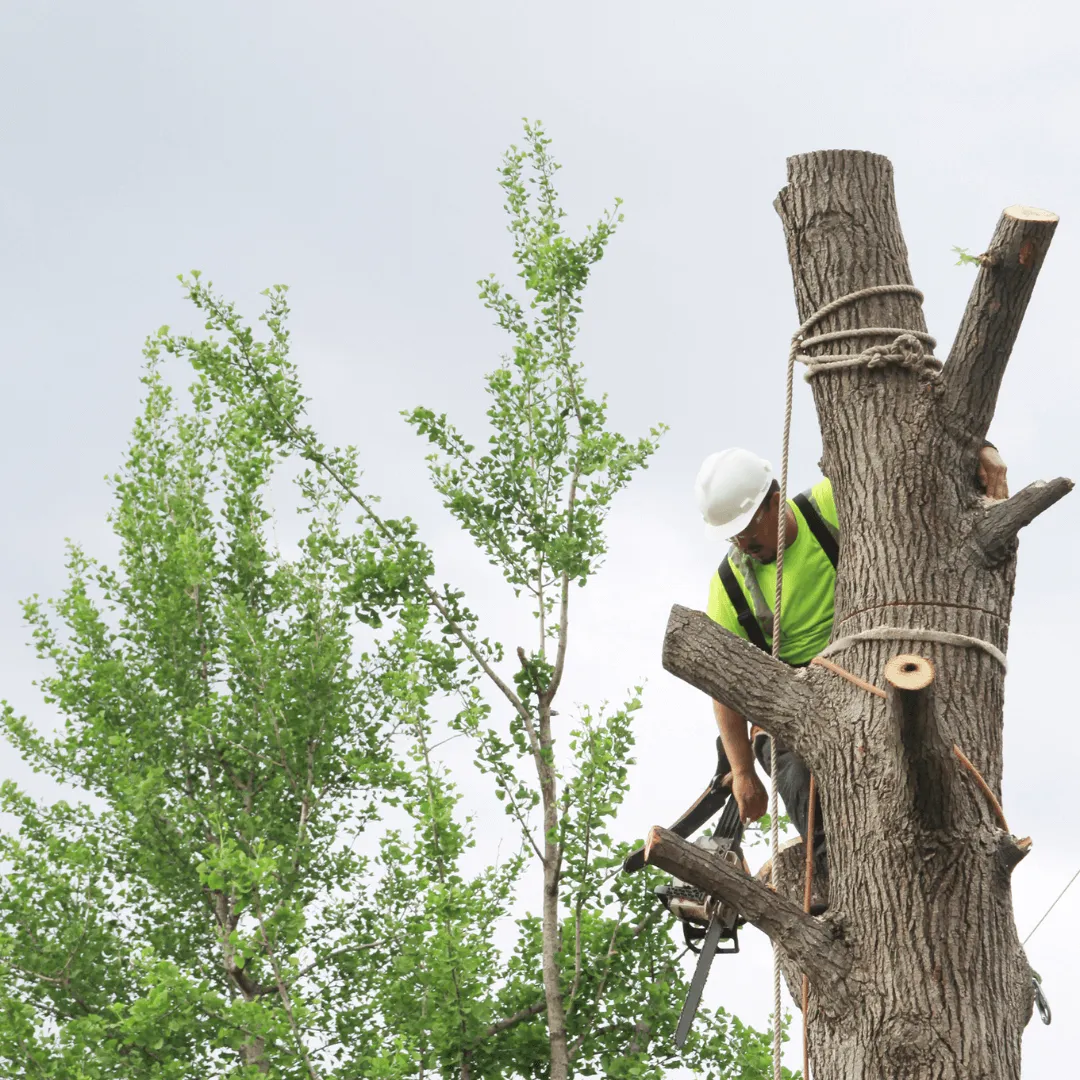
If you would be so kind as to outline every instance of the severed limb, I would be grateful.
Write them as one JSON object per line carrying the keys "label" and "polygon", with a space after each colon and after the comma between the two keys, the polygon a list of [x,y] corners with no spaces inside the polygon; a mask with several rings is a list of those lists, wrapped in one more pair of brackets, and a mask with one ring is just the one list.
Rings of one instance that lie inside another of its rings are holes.
{"label": "severed limb", "polygon": [[1059,220],[1055,213],[1027,206],[1012,206],[1004,209],[987,252],[980,258],[981,266],[942,375],[945,391],[944,403],[955,428],[967,436],[975,453],[988,429],[995,409],[1000,384],[1044,258]]}
{"label": "severed limb", "polygon": [[728,904],[780,945],[816,986],[827,991],[830,1000],[842,1006],[849,993],[845,980],[852,963],[850,948],[836,937],[828,924],[804,912],[798,904],[776,893],[738,869],[713,857],[708,851],[681,838],[658,825],[650,831],[646,847],[646,862],[673,874],[683,881]]}
{"label": "severed limb", "polygon": [[769,656],[746,641],[719,626],[703,613],[676,605],[671,610],[663,647],[663,664],[665,669],[762,727],[809,761],[813,759],[813,748],[806,746],[808,730],[815,717],[817,698],[804,677],[787,665]]}
{"label": "severed limb", "polygon": [[998,856],[1004,870],[1010,874],[1015,868],[1030,852],[1033,840],[1029,837],[1017,838],[1007,833],[1003,832],[999,835]]}
{"label": "severed limb", "polygon": [[993,564],[1006,557],[1011,551],[1019,530],[1029,524],[1039,515],[1071,491],[1074,485],[1070,479],[1062,477],[1049,481],[1036,481],[1007,499],[992,505],[985,511],[982,520],[975,526],[974,539],[989,564]]}
{"label": "severed limb", "polygon": [[998,843],[998,857],[1006,874],[1012,874],[1013,870],[1026,858],[1031,849],[1031,837],[1025,836],[1018,838],[1007,833],[1000,833]]}
{"label": "severed limb", "polygon": [[890,658],[885,667],[884,676],[888,685],[887,698],[889,713],[899,737],[907,788],[913,809],[924,827],[930,830],[941,830],[950,816],[950,779],[954,765],[949,748],[939,737],[935,716],[933,685],[935,674],[932,662],[927,658],[911,654],[901,654]]}

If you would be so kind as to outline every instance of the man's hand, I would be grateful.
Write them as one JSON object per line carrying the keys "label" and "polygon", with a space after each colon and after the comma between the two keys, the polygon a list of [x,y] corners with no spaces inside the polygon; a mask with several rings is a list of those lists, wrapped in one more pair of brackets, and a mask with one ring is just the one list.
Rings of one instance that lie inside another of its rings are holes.
{"label": "man's hand", "polygon": [[1008,498],[1008,489],[1006,479],[1007,466],[996,448],[989,446],[985,446],[980,450],[978,462],[978,480],[985,493],[989,498],[998,500]]}
{"label": "man's hand", "polygon": [[756,773],[752,770],[744,773],[733,774],[731,778],[731,788],[740,812],[740,818],[745,825],[759,819],[766,813],[768,806],[768,795]]}

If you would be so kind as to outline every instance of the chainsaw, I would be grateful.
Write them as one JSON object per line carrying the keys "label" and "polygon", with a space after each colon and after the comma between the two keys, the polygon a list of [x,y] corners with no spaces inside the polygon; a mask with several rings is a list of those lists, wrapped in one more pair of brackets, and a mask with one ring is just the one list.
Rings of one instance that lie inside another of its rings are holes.
{"label": "chainsaw", "polygon": [[[657,886],[654,891],[663,906],[681,923],[685,943],[698,959],[676,1031],[675,1044],[680,1048],[685,1044],[715,955],[739,953],[738,929],[745,922],[734,908],[707,896],[702,890],[673,878],[669,884]],[[743,829],[737,802],[723,782],[730,770],[721,742],[717,739],[718,765],[712,782],[690,808],[672,825],[671,830],[684,838],[704,824],[718,811],[723,811],[712,835],[699,837],[694,843],[709,852],[717,859],[748,872],[741,848]],[[628,855],[623,864],[624,873],[632,873],[644,867],[644,847]]]}

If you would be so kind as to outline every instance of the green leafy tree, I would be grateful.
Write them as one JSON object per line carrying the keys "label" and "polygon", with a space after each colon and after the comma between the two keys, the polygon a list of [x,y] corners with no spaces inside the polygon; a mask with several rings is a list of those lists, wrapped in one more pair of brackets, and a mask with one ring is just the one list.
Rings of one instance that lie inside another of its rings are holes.
{"label": "green leafy tree", "polygon": [[[678,1065],[712,1078],[769,1075],[768,1040],[725,1013],[703,1011],[685,1054],[674,1054],[671,1039],[685,987],[678,948],[652,894],[653,872],[626,879],[612,826],[626,787],[640,688],[620,707],[560,716],[553,707],[569,662],[571,587],[597,573],[606,549],[604,523],[612,500],[655,451],[660,429],[635,442],[609,430],[604,399],[590,397],[573,350],[586,282],[621,220],[617,206],[577,241],[565,235],[546,135],[528,124],[524,147],[507,153],[500,174],[525,299],[487,278],[480,293],[513,345],[487,382],[489,437],[481,453],[441,414],[419,407],[407,419],[432,445],[431,476],[448,509],[536,615],[536,639],[506,659],[455,588],[435,583],[433,558],[409,520],[387,520],[359,486],[355,451],[324,446],[305,418],[305,398],[290,353],[285,288],[270,289],[260,336],[196,274],[185,283],[210,335],[199,340],[162,329],[147,347],[146,400],[123,471],[113,479],[121,564],[112,572],[71,548],[69,589],[50,611],[34,599],[25,606],[39,654],[53,665],[42,689],[66,722],[50,739],[7,707],[6,734],[33,766],[95,795],[94,806],[39,805],[6,784],[2,804],[19,825],[3,842],[0,1059],[14,1077],[189,1077],[213,1075],[331,1078],[659,1077]],[[477,763],[521,838],[520,852],[470,875],[464,853],[477,842],[435,748],[448,729],[472,739]],[[268,543],[265,488],[281,455],[301,462],[297,498],[309,524],[293,559]],[[195,368],[190,407],[181,413],[161,371],[169,353]],[[529,862],[539,865],[538,914],[524,893]],[[497,948],[492,930],[500,924],[510,947]]]}
{"label": "green leafy tree", "polygon": [[69,547],[69,586],[51,611],[35,599],[24,605],[38,655],[52,665],[41,689],[65,720],[60,734],[49,739],[5,706],[6,734],[32,767],[93,795],[96,807],[37,806],[8,782],[0,792],[0,805],[19,821],[18,835],[3,836],[1,1042],[5,1076],[210,1076],[235,1052],[238,1074],[316,1075],[313,1032],[333,1032],[338,987],[348,987],[355,951],[371,949],[367,862],[348,842],[413,782],[395,763],[381,735],[391,718],[399,724],[418,703],[394,677],[413,651],[407,620],[364,653],[354,648],[355,613],[342,581],[371,550],[365,539],[340,534],[340,501],[327,484],[309,474],[299,481],[301,507],[310,522],[294,559],[283,558],[267,543],[265,493],[276,453],[244,405],[217,410],[205,379],[194,383],[188,410],[180,410],[161,370],[160,349],[148,346],[146,397],[123,470],[112,478],[119,567],[112,570]]}

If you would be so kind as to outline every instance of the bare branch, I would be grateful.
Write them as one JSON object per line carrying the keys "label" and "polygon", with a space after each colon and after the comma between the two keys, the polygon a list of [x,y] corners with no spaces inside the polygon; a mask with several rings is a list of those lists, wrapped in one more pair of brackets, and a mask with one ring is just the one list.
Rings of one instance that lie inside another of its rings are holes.
{"label": "bare branch", "polygon": [[491,1037],[515,1026],[544,1012],[545,1008],[545,1002],[541,1000],[517,1012],[490,1025],[484,1033],[484,1037]]}
{"label": "bare branch", "polygon": [[805,747],[809,719],[815,715],[816,696],[802,675],[716,624],[703,613],[675,605],[671,610],[663,647],[663,664],[665,669],[758,724],[806,758]]}
{"label": "bare branch", "polygon": [[700,847],[688,842],[669,830],[657,826],[651,830],[646,849],[646,862],[674,874],[680,879],[731,905],[743,916],[783,947],[815,985],[827,991],[834,1001],[846,1003],[849,992],[845,979],[852,962],[850,950],[824,922],[805,913],[800,906],[759,883],[740,870],[716,859]]}
{"label": "bare branch", "polygon": [[944,369],[945,403],[956,428],[968,436],[974,454],[988,429],[994,413],[1000,384],[1044,258],[1058,222],[1056,213],[1025,206],[1011,206],[1004,210],[982,264]]}
{"label": "bare branch", "polygon": [[542,864],[544,863],[544,856],[540,849],[524,815],[515,798],[508,782],[496,772],[494,774],[497,785],[504,792],[513,815],[519,824],[523,837],[531,847]]}
{"label": "bare branch", "polygon": [[992,504],[985,512],[982,519],[974,530],[973,538],[989,563],[995,563],[1006,557],[1010,552],[1020,529],[1031,523],[1036,517],[1070,492],[1075,484],[1069,478],[1059,477],[1051,481],[1035,481],[1008,499]]}

